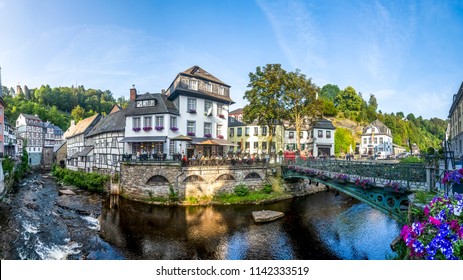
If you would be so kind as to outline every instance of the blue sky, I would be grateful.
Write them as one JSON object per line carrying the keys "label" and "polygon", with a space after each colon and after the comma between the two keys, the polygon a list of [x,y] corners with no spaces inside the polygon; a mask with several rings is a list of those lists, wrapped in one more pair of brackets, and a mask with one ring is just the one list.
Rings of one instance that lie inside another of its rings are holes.
{"label": "blue sky", "polygon": [[416,116],[447,118],[453,96],[458,90],[463,80],[463,1],[328,1],[247,1],[241,0],[191,1],[175,1],[33,0],[0,0],[0,63],[3,85],[10,87],[19,84],[34,88],[46,83],[52,87],[77,85],[111,91],[114,97],[128,96],[131,85],[135,84],[139,92],[159,92],[170,85],[176,74],[194,65],[198,65],[231,86],[232,97],[236,103],[231,109],[245,106],[243,96],[249,81],[248,74],[255,71],[256,67],[271,63],[279,63],[288,71],[299,69],[320,87],[329,83],[338,85],[342,89],[351,85],[368,100],[370,93],[375,94],[381,111],[412,113]]}

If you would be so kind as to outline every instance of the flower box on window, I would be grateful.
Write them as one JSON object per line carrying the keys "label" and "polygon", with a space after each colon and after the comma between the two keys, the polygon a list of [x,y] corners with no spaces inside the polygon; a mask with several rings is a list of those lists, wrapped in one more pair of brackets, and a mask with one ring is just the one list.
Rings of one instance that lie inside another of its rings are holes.
{"label": "flower box on window", "polygon": [[219,114],[218,117],[224,119],[225,119],[225,116],[223,114]]}
{"label": "flower box on window", "polygon": [[223,139],[225,137],[222,135],[218,135],[217,138],[219,139]]}
{"label": "flower box on window", "polygon": [[192,114],[196,114],[196,110],[195,109],[191,109],[187,111],[189,112],[188,113]]}
{"label": "flower box on window", "polygon": [[162,131],[164,128],[164,126],[157,126],[154,128],[158,131]]}
{"label": "flower box on window", "polygon": [[195,136],[195,133],[193,132],[188,132],[187,135],[190,136]]}
{"label": "flower box on window", "polygon": [[210,133],[206,133],[205,135],[204,133],[204,137],[209,138],[213,137],[212,136]]}
{"label": "flower box on window", "polygon": [[145,126],[147,127],[143,127],[144,132],[145,131],[149,131],[152,130],[152,127],[150,126]]}
{"label": "flower box on window", "polygon": [[133,131],[137,132],[141,130],[141,128],[139,127],[135,127],[134,126]]}
{"label": "flower box on window", "polygon": [[178,129],[177,127],[171,127],[170,130],[175,132],[179,130]]}

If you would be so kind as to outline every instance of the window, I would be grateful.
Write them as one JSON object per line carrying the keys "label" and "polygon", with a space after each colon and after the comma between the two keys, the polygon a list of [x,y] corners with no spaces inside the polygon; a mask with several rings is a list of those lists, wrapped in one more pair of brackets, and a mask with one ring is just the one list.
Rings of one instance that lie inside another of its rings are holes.
{"label": "window", "polygon": [[190,80],[189,83],[189,89],[196,90],[198,90],[198,81],[196,80]]}
{"label": "window", "polygon": [[207,83],[206,85],[206,89],[208,92],[212,92],[212,84],[211,83]]}
{"label": "window", "polygon": [[267,134],[267,127],[266,126],[262,126],[261,128],[262,136],[266,136]]}
{"label": "window", "polygon": [[378,142],[378,141],[377,137],[374,137],[374,144],[377,144]]}
{"label": "window", "polygon": [[222,129],[223,125],[221,124],[217,124],[217,137],[223,136],[222,131]]}
{"label": "window", "polygon": [[254,135],[257,136],[258,136],[258,127],[254,127]]}
{"label": "window", "polygon": [[243,121],[243,119],[242,115],[239,115],[238,117],[238,121],[241,122]]}
{"label": "window", "polygon": [[217,104],[217,114],[218,116],[223,115],[223,105],[221,104]]}
{"label": "window", "polygon": [[222,86],[221,85],[218,89],[218,94],[220,95],[224,95],[225,93],[224,87]]}
{"label": "window", "polygon": [[150,116],[148,117],[144,117],[144,125],[142,126],[147,127],[152,127],[152,117]]}
{"label": "window", "polygon": [[293,139],[294,137],[294,132],[290,131],[289,134],[289,139]]}
{"label": "window", "polygon": [[363,144],[367,144],[367,138],[363,138]]}
{"label": "window", "polygon": [[170,119],[170,127],[173,128],[177,128],[177,117],[173,116],[171,116]]}
{"label": "window", "polygon": [[262,142],[262,150],[265,151],[267,150],[267,142]]}
{"label": "window", "polygon": [[174,141],[170,141],[169,148],[169,154],[172,155],[174,154],[175,147],[175,143]]}
{"label": "window", "polygon": [[234,130],[235,132],[234,128],[229,128],[229,135],[230,137],[234,137]]}
{"label": "window", "polygon": [[379,144],[383,144],[383,137],[380,137],[379,140]]}
{"label": "window", "polygon": [[196,99],[192,98],[188,98],[187,101],[187,110],[188,112],[192,111],[196,111]]}
{"label": "window", "polygon": [[240,127],[238,128],[237,129],[237,135],[238,137],[242,136],[242,128]]}
{"label": "window", "polygon": [[318,130],[318,138],[323,138],[323,131],[322,130]]}
{"label": "window", "polygon": [[326,131],[326,138],[331,138],[331,131]]}
{"label": "window", "polygon": [[275,136],[276,134],[276,127],[273,127],[272,130],[272,135]]}
{"label": "window", "polygon": [[254,150],[257,150],[258,148],[258,142],[254,142],[253,145]]}
{"label": "window", "polygon": [[164,127],[164,116],[156,116],[155,119],[155,126],[158,127]]}
{"label": "window", "polygon": [[212,109],[210,113],[209,111],[212,107],[213,106],[213,102],[211,101],[205,100],[205,101],[204,105],[205,103],[204,111],[207,113],[208,117],[211,112],[212,114]]}
{"label": "window", "polygon": [[212,135],[212,123],[204,123],[204,136],[207,137],[211,137]]}
{"label": "window", "polygon": [[249,133],[250,129],[251,128],[247,127],[245,129],[245,136],[249,136]]}
{"label": "window", "polygon": [[134,117],[133,120],[133,125],[132,123],[133,128],[140,128],[141,124],[140,119],[140,117]]}
{"label": "window", "polygon": [[195,134],[195,121],[188,121],[187,124],[187,132],[190,136],[194,136]]}

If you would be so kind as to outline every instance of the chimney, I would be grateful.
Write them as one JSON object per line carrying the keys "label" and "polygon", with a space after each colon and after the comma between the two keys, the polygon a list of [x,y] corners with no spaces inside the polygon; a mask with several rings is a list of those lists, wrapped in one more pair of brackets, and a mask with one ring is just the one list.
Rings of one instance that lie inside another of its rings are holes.
{"label": "chimney", "polygon": [[137,91],[134,84],[133,86],[132,84],[132,88],[130,90],[130,101],[134,101],[136,99],[137,95]]}
{"label": "chimney", "polygon": [[75,120],[71,120],[71,126],[70,124],[71,128],[73,126],[75,126]]}

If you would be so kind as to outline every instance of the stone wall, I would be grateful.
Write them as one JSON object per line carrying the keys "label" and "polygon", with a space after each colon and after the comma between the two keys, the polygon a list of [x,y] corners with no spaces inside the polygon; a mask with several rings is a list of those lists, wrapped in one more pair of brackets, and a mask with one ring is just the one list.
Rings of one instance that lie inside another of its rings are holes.
{"label": "stone wall", "polygon": [[170,165],[155,163],[123,163],[121,166],[121,193],[129,197],[136,199],[148,199],[151,197],[168,197],[172,191],[179,195],[180,198],[190,197],[213,196],[222,193],[231,193],[236,185],[245,184],[251,190],[256,190],[261,188],[272,171],[264,166],[248,166],[245,168],[236,168],[228,166],[186,167],[181,167],[176,164]]}

